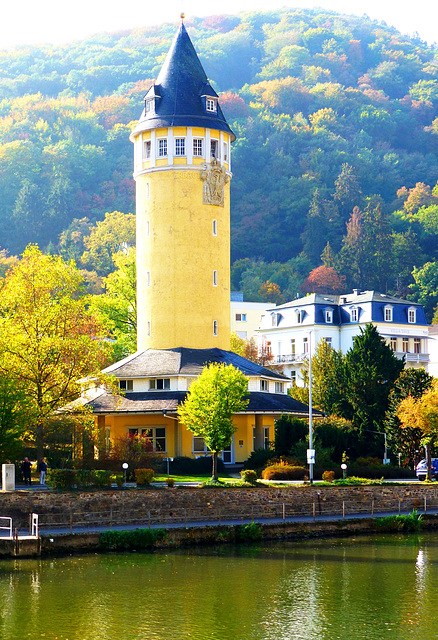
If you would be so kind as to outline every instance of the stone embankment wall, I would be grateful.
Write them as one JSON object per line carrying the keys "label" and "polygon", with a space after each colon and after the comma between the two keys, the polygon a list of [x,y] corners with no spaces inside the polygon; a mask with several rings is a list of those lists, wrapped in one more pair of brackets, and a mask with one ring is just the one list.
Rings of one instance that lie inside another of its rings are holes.
{"label": "stone embankment wall", "polygon": [[224,489],[179,487],[175,488],[153,488],[142,490],[114,490],[90,492],[38,492],[20,491],[0,494],[0,516],[13,517],[13,527],[22,528],[27,526],[30,512],[39,513],[41,534],[47,528],[91,525],[134,524],[143,525],[207,521],[216,522],[232,518],[286,518],[296,516],[309,516],[355,514],[361,515],[389,511],[438,508],[438,485],[413,484],[405,485],[386,484],[381,486],[341,487],[296,486]]}

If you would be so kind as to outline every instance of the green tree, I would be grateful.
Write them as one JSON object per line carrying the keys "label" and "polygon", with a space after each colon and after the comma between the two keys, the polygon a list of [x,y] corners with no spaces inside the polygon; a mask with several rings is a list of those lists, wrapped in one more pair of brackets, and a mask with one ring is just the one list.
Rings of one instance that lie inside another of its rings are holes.
{"label": "green tree", "polygon": [[370,323],[365,326],[355,338],[353,347],[345,354],[343,392],[346,402],[340,403],[340,410],[338,414],[352,421],[353,425],[362,433],[366,431],[383,431],[385,416],[388,405],[390,391],[404,367],[404,360],[396,357],[392,350],[378,332],[375,326]]}
{"label": "green tree", "polygon": [[87,310],[86,299],[80,296],[81,292],[82,278],[73,263],[66,263],[59,257],[43,255],[37,247],[29,245],[20,260],[8,273],[2,284],[0,300],[0,372],[8,376],[26,393],[34,418],[31,430],[36,441],[38,458],[42,457],[44,448],[44,421],[57,407],[77,397],[80,391],[79,379],[92,374],[97,374],[107,358],[108,344],[104,338],[106,334],[96,317]]}
{"label": "green tree", "polygon": [[421,268],[414,267],[412,274],[415,282],[408,287],[412,290],[411,298],[423,305],[426,315],[427,320],[430,322],[438,296],[438,262],[426,262]]}
{"label": "green tree", "polygon": [[211,363],[191,385],[185,401],[178,407],[178,414],[181,421],[195,436],[203,438],[206,445],[213,455],[212,476],[213,481],[218,481],[217,463],[218,453],[231,444],[232,437],[236,430],[233,420],[233,414],[244,410],[250,400],[246,396],[248,388],[248,379],[241,371],[230,365]]}
{"label": "green tree", "polygon": [[422,431],[416,426],[406,424],[402,427],[400,420],[397,414],[401,401],[410,396],[415,399],[420,398],[426,390],[430,389],[433,379],[423,368],[415,369],[410,367],[405,369],[401,372],[392,389],[389,396],[389,404],[385,419],[385,430],[387,434],[389,448],[394,452],[399,453],[412,464],[416,458],[416,453],[420,448],[421,440],[423,436]]}
{"label": "green tree", "polygon": [[29,419],[31,418],[29,406],[25,392],[20,388],[16,381],[3,374],[0,378],[0,459],[3,462],[15,462],[20,456],[23,445],[23,439]]}
{"label": "green tree", "polygon": [[98,315],[114,340],[113,347],[113,357],[115,361],[124,357],[136,351],[137,339],[137,313],[136,290],[136,249],[132,247],[126,252],[115,253],[112,257],[116,270],[103,279],[104,293],[91,297],[91,307]]}
{"label": "green tree", "polygon": [[112,271],[113,267],[112,256],[121,251],[127,251],[130,247],[135,246],[135,215],[116,211],[105,214],[105,220],[96,222],[96,226],[91,229],[90,235],[84,238],[84,244],[87,250],[83,253],[82,260],[84,264],[89,264],[96,270],[99,275],[107,275]]}

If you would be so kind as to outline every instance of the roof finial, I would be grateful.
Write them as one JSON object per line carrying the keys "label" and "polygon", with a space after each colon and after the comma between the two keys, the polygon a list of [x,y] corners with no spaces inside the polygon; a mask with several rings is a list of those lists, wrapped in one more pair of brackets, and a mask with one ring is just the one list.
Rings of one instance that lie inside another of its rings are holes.
{"label": "roof finial", "polygon": [[180,16],[181,20],[184,20],[185,16],[185,13],[183,12],[181,12]]}

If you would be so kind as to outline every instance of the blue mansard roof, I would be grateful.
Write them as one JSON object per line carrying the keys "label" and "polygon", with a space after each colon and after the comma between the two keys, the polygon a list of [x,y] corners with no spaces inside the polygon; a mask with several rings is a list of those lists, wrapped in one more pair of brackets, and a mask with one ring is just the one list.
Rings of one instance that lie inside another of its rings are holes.
{"label": "blue mansard roof", "polygon": [[[218,95],[211,86],[183,23],[181,23],[155,84],[150,89],[145,97],[146,102],[151,101],[151,108],[144,111],[135,131],[153,129],[172,126],[188,126],[208,128],[224,131],[230,134],[234,140],[235,136],[226,121],[218,102]],[[214,111],[207,111],[206,104],[206,98],[212,98],[216,106]]]}

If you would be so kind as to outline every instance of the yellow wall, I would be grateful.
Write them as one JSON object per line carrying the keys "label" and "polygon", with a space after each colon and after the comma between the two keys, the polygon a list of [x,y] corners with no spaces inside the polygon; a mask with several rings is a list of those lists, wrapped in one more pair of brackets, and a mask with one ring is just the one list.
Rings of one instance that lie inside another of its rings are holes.
{"label": "yellow wall", "polygon": [[[167,170],[162,166],[136,174],[137,239],[137,265],[138,349],[157,348],[163,349],[176,347],[229,349],[230,331],[229,305],[230,297],[230,206],[229,183],[225,185],[224,206],[203,204],[203,183],[201,176],[202,167],[193,165],[189,168],[179,170],[175,164]],[[213,323],[216,319],[218,326],[218,336],[213,336]],[[217,271],[218,285],[213,287],[213,270]],[[213,220],[217,220],[217,235],[213,236]],[[146,284],[150,273],[150,286]]]}
{"label": "yellow wall", "polygon": [[[110,435],[112,443],[118,438],[125,436],[128,428],[166,427],[167,455],[172,457],[181,456],[194,457],[193,448],[193,434],[187,430],[178,422],[174,419],[160,415],[151,415],[146,414],[142,415],[125,416],[105,416],[105,426],[111,429]],[[237,428],[234,438],[235,463],[244,462],[253,450],[253,427],[257,421],[253,414],[234,415],[234,423]],[[274,424],[276,417],[272,415],[263,415],[261,421],[264,426],[270,426],[270,441],[274,441]]]}

